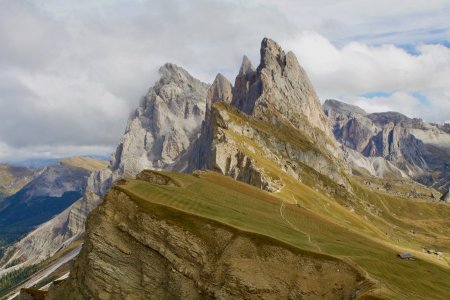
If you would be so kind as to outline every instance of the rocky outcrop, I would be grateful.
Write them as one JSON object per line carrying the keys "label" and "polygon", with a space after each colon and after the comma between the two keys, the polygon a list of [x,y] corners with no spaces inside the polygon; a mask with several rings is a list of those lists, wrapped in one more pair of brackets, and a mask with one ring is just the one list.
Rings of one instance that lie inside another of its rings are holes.
{"label": "rocky outcrop", "polygon": [[[331,131],[330,125],[324,114],[320,103],[306,74],[297,61],[294,54],[290,52],[286,54],[275,42],[269,39],[263,39],[261,46],[261,61],[256,71],[248,58],[244,56],[240,70],[235,80],[235,85],[230,92],[231,84],[219,74],[210,89],[207,103],[206,116],[201,136],[189,169],[212,169],[223,174],[272,192],[282,187],[280,177],[272,175],[260,161],[259,154],[271,160],[274,165],[284,170],[295,177],[300,178],[305,166],[324,176],[330,177],[339,184],[348,185],[342,173],[346,172],[342,154]],[[264,153],[256,154],[254,142],[259,149],[264,149]],[[252,142],[248,142],[240,137],[248,138]]]}
{"label": "rocky outcrop", "polygon": [[136,176],[136,179],[148,182],[149,183],[158,185],[171,186],[179,187],[182,185],[181,184],[172,178],[166,175],[156,171],[150,170],[144,170]]}
{"label": "rocky outcrop", "polygon": [[212,146],[214,134],[214,130],[212,112],[212,105],[217,102],[231,103],[233,97],[231,84],[222,74],[218,74],[213,83],[208,90],[206,102],[205,120],[203,121],[202,126],[201,135],[195,143],[192,151],[190,157],[189,165],[187,171],[192,172],[197,169],[211,169],[213,164],[212,159]]}
{"label": "rocky outcrop", "polygon": [[198,136],[205,113],[205,102],[208,85],[194,78],[185,70],[173,64],[165,64],[160,70],[161,78],[142,100],[139,106],[129,120],[125,132],[117,149],[111,160],[111,171],[120,175],[117,177],[128,176],[134,176],[144,169],[168,169],[183,170],[187,164],[187,154],[189,149]]}
{"label": "rocky outcrop", "polygon": [[340,143],[349,148],[361,152],[366,148],[373,136],[380,130],[366,117],[367,113],[358,107],[334,100],[326,100],[323,106],[323,109],[333,125],[333,134]]}
{"label": "rocky outcrop", "polygon": [[[349,299],[354,296],[365,280],[356,270],[339,260],[319,254],[309,254],[270,238],[240,231],[219,223],[199,217],[188,215],[176,210],[171,210],[169,218],[162,218],[156,209],[144,212],[125,194],[114,188],[106,197],[105,202],[90,214],[87,224],[86,240],[80,255],[72,267],[71,274],[67,281],[50,290],[47,299],[254,299],[268,298],[273,299],[297,299],[304,298],[337,299]],[[188,222],[190,226],[184,226],[179,219]]]}
{"label": "rocky outcrop", "polygon": [[254,107],[256,99],[261,95],[262,89],[261,83],[258,78],[257,73],[248,57],[244,56],[238,75],[236,76],[235,83],[233,90],[232,105],[236,107],[241,111],[247,114],[252,114]]}
{"label": "rocky outcrop", "polygon": [[234,93],[233,104],[242,111],[257,118],[270,119],[274,112],[277,112],[291,122],[293,126],[306,132],[312,137],[317,138],[313,129],[316,128],[323,132],[327,137],[331,137],[331,127],[327,119],[322,110],[322,107],[314,89],[305,71],[299,64],[295,55],[291,52],[285,53],[277,43],[270,39],[266,38],[262,40],[260,53],[261,60],[255,74],[247,58],[244,59],[240,72],[236,80],[236,84]]}

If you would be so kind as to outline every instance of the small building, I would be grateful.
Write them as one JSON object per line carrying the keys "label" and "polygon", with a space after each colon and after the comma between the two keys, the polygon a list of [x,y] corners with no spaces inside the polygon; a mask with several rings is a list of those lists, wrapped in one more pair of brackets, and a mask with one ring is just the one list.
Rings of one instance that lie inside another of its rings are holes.
{"label": "small building", "polygon": [[409,260],[415,260],[415,257],[410,253],[399,253],[398,256],[399,257],[402,259]]}

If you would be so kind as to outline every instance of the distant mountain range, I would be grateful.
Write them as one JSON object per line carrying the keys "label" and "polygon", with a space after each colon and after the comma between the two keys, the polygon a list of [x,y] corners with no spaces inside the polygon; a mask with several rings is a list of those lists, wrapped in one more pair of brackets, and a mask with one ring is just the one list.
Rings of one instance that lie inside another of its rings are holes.
{"label": "distant mountain range", "polygon": [[[4,248],[32,231],[40,225],[48,221],[65,210],[84,195],[88,178],[92,171],[105,168],[106,164],[102,161],[95,160],[91,158],[76,157],[62,160],[40,169],[27,169],[22,167],[2,165],[4,169],[9,171],[20,184],[16,193],[12,193],[0,201],[0,246]],[[45,247],[38,247],[29,243],[23,247],[14,246],[4,249],[0,263],[5,270],[0,271],[0,275],[10,267],[14,270],[25,262],[25,266],[36,262],[36,256],[23,254],[24,247],[30,252],[47,253]],[[71,230],[66,224],[64,231]],[[56,233],[55,228],[52,228],[52,234]],[[57,249],[49,249],[52,253]],[[41,256],[41,260],[49,255]]]}
{"label": "distant mountain range", "polygon": [[[66,158],[35,158],[31,159],[28,159],[20,161],[6,161],[3,163],[12,166],[18,166],[30,169],[37,169],[45,167],[49,165],[58,163],[61,159],[62,160]],[[103,160],[108,161],[109,159],[109,155],[83,155],[85,156],[80,156],[99,160]]]}

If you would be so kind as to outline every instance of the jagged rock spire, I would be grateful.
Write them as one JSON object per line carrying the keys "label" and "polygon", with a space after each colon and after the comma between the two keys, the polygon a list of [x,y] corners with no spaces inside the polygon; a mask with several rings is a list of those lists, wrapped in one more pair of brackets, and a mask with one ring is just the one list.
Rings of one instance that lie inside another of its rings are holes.
{"label": "jagged rock spire", "polygon": [[219,73],[216,77],[213,83],[208,90],[206,102],[205,122],[208,123],[210,119],[211,107],[213,103],[217,102],[221,102],[231,103],[233,95],[232,92],[233,87],[226,77]]}
{"label": "jagged rock spire", "polygon": [[318,128],[332,139],[331,127],[327,119],[322,110],[322,107],[314,89],[306,73],[299,64],[295,55],[291,52],[285,53],[281,47],[274,41],[265,37],[261,42],[260,56],[261,54],[260,64],[255,72],[251,64],[247,57],[244,57],[243,62],[235,82],[232,104],[245,113],[259,117],[263,117],[267,115],[266,111],[278,112],[289,120],[295,127],[303,129],[309,126]]}
{"label": "jagged rock spire", "polygon": [[256,71],[248,57],[245,55],[244,54],[243,58],[239,73],[240,74],[244,75],[251,74],[255,73]]}
{"label": "jagged rock spire", "polygon": [[257,82],[257,75],[256,71],[247,56],[244,56],[240,69],[239,73],[236,78],[234,87],[233,92],[233,96],[232,105],[236,107],[240,110],[248,114],[251,114],[253,110],[255,100],[260,94],[260,89],[258,84],[254,84]]}
{"label": "jagged rock spire", "polygon": [[133,176],[145,169],[167,169],[182,170],[184,163],[182,157],[191,146],[200,131],[203,118],[208,85],[191,76],[186,70],[174,64],[166,63],[159,70],[161,77],[142,100],[135,112],[129,119],[126,130],[116,151],[111,160],[111,170],[121,176]]}
{"label": "jagged rock spire", "polygon": [[213,103],[219,101],[221,101],[229,103],[232,101],[232,86],[228,79],[221,74],[219,73],[216,77],[213,83],[209,89],[208,91],[207,102],[210,101],[209,102]]}

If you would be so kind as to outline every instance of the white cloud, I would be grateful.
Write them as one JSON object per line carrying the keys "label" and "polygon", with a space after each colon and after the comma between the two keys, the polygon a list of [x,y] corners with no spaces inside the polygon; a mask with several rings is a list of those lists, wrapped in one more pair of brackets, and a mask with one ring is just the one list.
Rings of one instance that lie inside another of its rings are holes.
{"label": "white cloud", "polygon": [[[338,49],[325,37],[315,32],[306,31],[286,43],[298,56],[301,63],[305,68],[322,99],[337,98],[360,106],[370,111],[380,111],[389,110],[398,111],[413,117],[421,117],[429,121],[444,122],[450,113],[450,54],[450,49],[439,44],[418,46],[416,55],[411,54],[402,49],[391,44],[376,46],[371,46],[358,42],[351,42]],[[358,95],[381,92],[389,94],[383,97],[362,97]]]}
{"label": "white cloud", "polygon": [[[232,82],[238,69],[243,54],[247,54],[257,65],[259,58],[259,44],[264,35],[273,38],[284,47],[294,50],[323,98],[342,96],[343,100],[362,103],[364,107],[370,109],[370,105],[392,109],[438,121],[448,120],[449,88],[445,85],[449,78],[449,48],[435,45],[418,45],[418,55],[414,56],[391,44],[424,44],[437,40],[449,40],[449,2],[440,0],[396,0],[370,1],[366,0],[320,1],[258,0],[241,1],[173,0],[98,0],[94,1],[18,0],[19,1],[0,1],[0,139],[0,160],[42,155],[58,155],[64,152],[81,154],[85,151],[110,151],[117,143],[124,129],[127,117],[140,98],[157,79],[157,68],[167,61],[179,64],[204,81],[212,81],[217,72],[224,73]],[[395,92],[389,98],[365,100],[358,95],[373,91]],[[417,92],[425,95],[430,103],[428,107],[412,96]]]}

